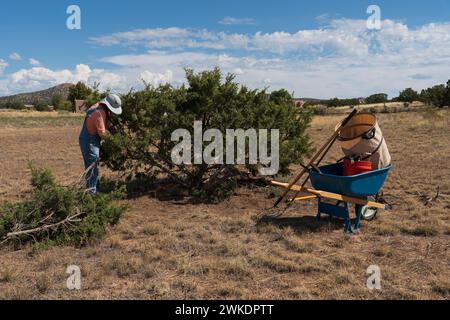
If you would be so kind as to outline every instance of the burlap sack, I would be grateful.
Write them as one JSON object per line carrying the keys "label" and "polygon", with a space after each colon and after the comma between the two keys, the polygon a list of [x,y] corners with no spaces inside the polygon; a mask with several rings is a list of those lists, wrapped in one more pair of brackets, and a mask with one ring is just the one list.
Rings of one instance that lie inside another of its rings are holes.
{"label": "burlap sack", "polygon": [[366,161],[370,161],[374,164],[374,169],[379,169],[387,167],[391,164],[391,157],[385,140],[382,132],[380,128],[375,115],[368,113],[360,113],[353,118],[341,132],[338,139],[341,147],[346,157],[357,158]]}

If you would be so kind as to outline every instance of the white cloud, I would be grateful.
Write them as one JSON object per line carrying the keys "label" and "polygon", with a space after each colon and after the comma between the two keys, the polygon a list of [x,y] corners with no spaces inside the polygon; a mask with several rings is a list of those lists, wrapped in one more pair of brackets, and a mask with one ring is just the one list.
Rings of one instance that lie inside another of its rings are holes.
{"label": "white cloud", "polygon": [[21,92],[34,91],[48,88],[63,83],[74,83],[82,81],[90,85],[95,83],[99,83],[102,90],[111,88],[119,90],[126,89],[126,79],[118,74],[101,69],[91,69],[88,65],[81,64],[76,66],[74,70],[65,69],[61,70],[53,70],[42,67],[34,67],[30,69],[23,69],[9,75],[0,82],[0,93],[3,95]]}
{"label": "white cloud", "polygon": [[385,92],[393,95],[402,89],[408,87],[419,89],[447,81],[450,73],[450,23],[427,24],[416,28],[410,28],[407,24],[391,20],[384,20],[380,31],[367,31],[365,20],[335,19],[315,29],[292,32],[278,31],[266,33],[258,32],[251,34],[218,32],[201,29],[175,28],[141,29],[107,35],[89,39],[93,44],[105,46],[145,47],[151,51],[138,54],[127,54],[105,57],[100,61],[111,65],[110,70],[94,69],[86,65],[79,65],[73,70],[52,70],[44,68],[35,68],[18,71],[0,82],[0,91],[25,91],[29,88],[43,88],[63,82],[85,81],[89,83],[100,82],[102,87],[122,91],[142,86],[142,79],[153,85],[170,81],[176,85],[185,81],[183,68],[188,67],[199,71],[219,66],[225,72],[235,73],[238,81],[253,88],[262,88],[268,86],[272,89],[285,88],[297,95],[322,98],[366,96],[376,92]]}
{"label": "white cloud", "polygon": [[330,19],[330,14],[326,13],[325,13],[323,14],[322,14],[316,17],[315,20],[321,24],[328,23],[330,22],[331,18]]}
{"label": "white cloud", "polygon": [[[334,58],[322,59],[314,62],[288,58],[268,58],[264,59],[253,56],[235,56],[211,53],[185,52],[180,53],[152,52],[147,54],[115,56],[103,59],[104,62],[112,63],[120,67],[120,72],[128,79],[127,83],[131,84],[133,79],[144,70],[152,70],[153,74],[164,74],[166,69],[173,70],[172,84],[180,84],[185,80],[183,68],[188,67],[201,71],[219,66],[224,73],[231,72],[237,75],[237,81],[254,88],[262,88],[268,86],[272,89],[285,88],[299,96],[305,96],[322,98],[339,97],[352,97],[367,96],[376,92],[386,92],[392,95],[397,94],[403,88],[412,87],[418,90],[439,83],[446,82],[449,77],[449,69],[438,65],[416,65],[392,63],[386,64],[382,56],[372,61],[367,60],[358,62],[351,58]],[[424,74],[428,77],[417,77]]]}
{"label": "white cloud", "polygon": [[9,57],[12,60],[18,61],[22,60],[22,58],[20,54],[16,52],[14,52],[10,54]]}
{"label": "white cloud", "polygon": [[150,84],[154,86],[158,86],[160,84],[170,83],[173,79],[173,72],[169,70],[167,70],[164,74],[158,73],[153,73],[147,70],[145,70],[145,71],[141,73],[140,77],[145,83]]}
{"label": "white cloud", "polygon": [[234,71],[232,73],[236,75],[243,75],[245,73],[241,68],[238,67],[232,70]]}
{"label": "white cloud", "polygon": [[411,30],[406,24],[390,20],[384,20],[380,31],[375,32],[367,29],[365,20],[337,19],[330,21],[328,25],[316,29],[306,30],[300,30],[294,33],[279,31],[268,33],[258,32],[254,34],[247,34],[216,32],[205,30],[179,28],[155,29],[141,29],[118,33],[89,39],[95,44],[108,46],[113,45],[135,46],[140,45],[153,49],[175,50],[176,51],[194,49],[210,49],[222,51],[231,50],[239,50],[287,56],[294,55],[306,58],[312,58],[336,56],[344,57],[367,57],[371,55],[383,54],[410,57],[414,55],[421,59],[424,50],[428,53],[432,51],[442,56],[447,56],[450,52],[450,23],[430,24]]}
{"label": "white cloud", "polygon": [[228,16],[221,20],[219,23],[225,25],[252,25],[256,24],[256,21],[254,19],[250,18],[242,18],[230,17]]}
{"label": "white cloud", "polygon": [[[132,69],[141,69],[162,73],[167,69],[174,70],[173,82],[182,82],[183,76],[182,67],[192,67],[198,70],[219,66],[226,72],[233,72],[239,76],[238,80],[255,87],[267,85],[264,79],[270,79],[271,88],[285,87],[301,96],[331,97],[364,96],[378,91],[389,92],[392,96],[405,87],[421,88],[438,83],[446,82],[450,73],[450,23],[429,24],[410,29],[405,23],[384,19],[381,31],[371,31],[367,29],[365,20],[335,19],[329,21],[327,25],[315,29],[303,30],[294,33],[279,31],[268,33],[242,34],[178,28],[137,30],[90,39],[95,43],[104,45],[114,43],[125,45],[139,45],[154,49],[150,53],[137,55],[124,55],[108,57],[102,60],[121,67],[128,72]],[[167,51],[153,51],[160,48]]]}
{"label": "white cloud", "polygon": [[222,32],[212,32],[205,30],[178,28],[173,27],[164,29],[160,28],[152,29],[138,29],[127,32],[114,33],[110,35],[98,37],[91,37],[90,42],[97,45],[108,46],[116,45],[129,46],[142,45],[153,50],[158,49],[174,49],[178,50],[187,48],[191,49],[198,48],[219,50],[236,49],[240,49],[247,46],[248,40],[248,36],[241,34],[230,34]]}
{"label": "white cloud", "polygon": [[[407,64],[390,63],[386,64],[382,56],[372,61],[358,62],[351,58],[328,58],[313,62],[283,57],[263,58],[252,56],[235,56],[226,54],[190,52],[151,52],[146,54],[134,55],[121,55],[104,58],[103,62],[115,65],[114,71],[94,68],[81,64],[72,69],[55,70],[39,67],[21,70],[9,76],[6,84],[0,81],[0,92],[22,92],[43,89],[61,83],[83,81],[91,85],[95,82],[100,82],[102,90],[109,88],[122,93],[133,87],[140,88],[143,80],[152,85],[168,82],[178,86],[185,81],[184,68],[188,67],[201,71],[219,66],[224,73],[231,72],[237,75],[237,81],[253,88],[263,88],[268,86],[270,90],[284,88],[298,96],[318,97],[318,98],[367,96],[376,92],[386,92],[392,95],[404,88],[409,87],[420,89],[439,83],[446,82],[449,77],[449,69],[438,64],[434,65],[423,64],[414,66]],[[3,85],[7,88],[2,90]]]}
{"label": "white cloud", "polygon": [[94,43],[105,46],[117,45],[122,43],[131,44],[138,44],[147,41],[154,41],[158,39],[177,39],[191,37],[193,33],[187,29],[174,27],[163,29],[164,28],[148,29],[137,29],[132,31],[115,33],[110,35],[99,37],[93,37],[89,39]]}
{"label": "white cloud", "polygon": [[41,63],[37,60],[33,58],[30,58],[29,60],[29,64],[33,66],[40,66]]}
{"label": "white cloud", "polygon": [[8,68],[8,64],[5,60],[1,59],[0,60],[0,75],[3,74],[3,73],[6,68],[7,66]]}

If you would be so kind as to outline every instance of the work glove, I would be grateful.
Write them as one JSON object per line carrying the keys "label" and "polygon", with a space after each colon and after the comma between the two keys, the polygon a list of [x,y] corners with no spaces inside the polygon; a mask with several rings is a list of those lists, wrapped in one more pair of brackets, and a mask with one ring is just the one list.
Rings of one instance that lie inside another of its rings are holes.
{"label": "work glove", "polygon": [[108,130],[112,135],[116,135],[118,132],[118,131],[114,126],[110,126]]}

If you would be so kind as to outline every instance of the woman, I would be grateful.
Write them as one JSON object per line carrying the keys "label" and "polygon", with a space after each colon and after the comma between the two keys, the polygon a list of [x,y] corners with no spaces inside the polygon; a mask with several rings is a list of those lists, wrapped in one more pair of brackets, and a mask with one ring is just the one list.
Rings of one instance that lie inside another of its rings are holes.
{"label": "woman", "polygon": [[122,114],[121,100],[119,96],[114,94],[107,95],[107,97],[91,107],[87,112],[81,133],[79,138],[79,142],[84,162],[87,186],[93,194],[97,193],[99,185],[99,172],[98,168],[100,153],[100,148],[101,142],[105,135],[107,130],[114,134],[115,130],[110,121],[111,113],[118,115]]}

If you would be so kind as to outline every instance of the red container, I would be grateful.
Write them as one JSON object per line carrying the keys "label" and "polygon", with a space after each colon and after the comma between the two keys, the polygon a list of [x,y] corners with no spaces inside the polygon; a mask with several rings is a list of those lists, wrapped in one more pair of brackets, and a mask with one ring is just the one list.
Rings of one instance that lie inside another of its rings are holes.
{"label": "red container", "polygon": [[368,161],[356,161],[352,162],[351,160],[345,159],[343,163],[343,176],[352,176],[368,172],[373,171],[373,163]]}

